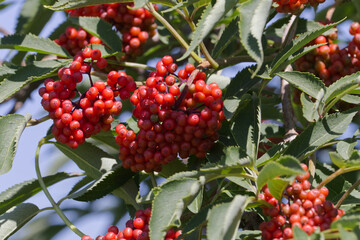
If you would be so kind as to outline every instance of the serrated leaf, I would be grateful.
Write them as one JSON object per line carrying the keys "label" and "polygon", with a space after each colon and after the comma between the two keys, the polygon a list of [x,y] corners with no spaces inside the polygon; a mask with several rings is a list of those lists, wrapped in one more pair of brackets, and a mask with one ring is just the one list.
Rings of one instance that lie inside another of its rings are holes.
{"label": "serrated leaf", "polygon": [[148,0],[134,0],[134,9],[138,9],[139,8],[144,7],[147,1]]}
{"label": "serrated leaf", "polygon": [[66,60],[63,60],[57,59],[59,60],[34,61],[32,65],[24,66],[26,67],[21,67],[13,74],[7,77],[0,82],[0,103],[4,101],[18,91],[23,87],[28,84],[32,82],[44,79],[53,76],[57,76],[57,70],[61,67],[65,65],[70,61]]}
{"label": "serrated leaf", "polygon": [[306,72],[298,72],[294,71],[292,72],[283,72],[277,73],[278,76],[284,79],[297,88],[302,91],[306,93],[314,98],[318,98],[318,93],[321,91],[325,92],[326,88],[323,82],[317,77],[314,74]]}
{"label": "serrated leaf", "polygon": [[261,170],[257,179],[257,183],[258,191],[260,191],[263,186],[270,180],[280,176],[293,176],[298,175],[303,173],[303,171],[300,165],[300,163],[296,158],[289,156],[284,156],[280,158],[275,162],[271,162],[265,165]]}
{"label": "serrated leaf", "polygon": [[[49,2],[45,3],[45,7],[56,11],[62,10],[66,10],[83,7],[95,5],[100,4],[112,3],[115,1],[113,0],[63,0],[57,0],[56,2],[54,1]],[[169,6],[171,7],[176,5],[178,3],[174,0],[151,0],[150,2],[164,5]],[[119,0],[116,2],[129,2],[129,0]]]}
{"label": "serrated leaf", "polygon": [[353,151],[350,157],[345,159],[339,154],[335,152],[329,152],[330,158],[333,163],[340,168],[351,167],[356,167],[360,168],[360,153],[358,150],[354,150],[356,151]]}
{"label": "serrated leaf", "polygon": [[357,111],[355,110],[352,110],[341,113],[332,114],[309,126],[299,135],[291,142],[289,146],[283,154],[291,155],[297,158],[302,159],[308,156],[324,144],[328,142],[337,137],[341,136],[346,130],[352,119],[355,115]]}
{"label": "serrated leaf", "polygon": [[7,239],[16,232],[24,225],[34,217],[36,216],[39,210],[39,209],[36,205],[29,203],[23,203],[9,210],[4,214],[0,216],[0,239],[4,239],[5,240]]}
{"label": "serrated leaf", "polygon": [[252,159],[254,164],[257,158],[257,154],[260,137],[261,115],[260,106],[260,102],[258,98],[254,95],[253,95],[250,102],[237,113],[233,120],[233,123],[231,127],[231,131],[239,147],[245,150],[246,154]]}
{"label": "serrated leaf", "polygon": [[0,146],[0,174],[3,174],[9,171],[12,167],[13,160],[17,149],[18,142],[27,122],[31,117],[30,115],[24,116],[17,114],[11,114],[4,116],[0,116],[0,137],[1,141]]}
{"label": "serrated leaf", "polygon": [[113,50],[116,51],[121,52],[122,50],[122,41],[115,31],[112,29],[112,25],[104,20],[98,17],[79,17],[75,18],[70,18],[70,21],[75,24],[78,25],[84,29],[89,33],[101,39],[102,42],[104,43]]}
{"label": "serrated leaf", "polygon": [[280,155],[284,152],[288,145],[287,143],[280,143],[271,148],[260,157],[256,162],[256,166],[258,167],[262,166],[267,163],[280,157]]}
{"label": "serrated leaf", "polygon": [[[35,179],[27,181],[15,185],[0,193],[0,215],[7,211],[9,209],[23,202],[36,194],[42,190],[39,184],[38,179]],[[69,178],[74,177],[74,176],[67,173],[62,172],[54,175],[43,177],[46,186],[50,186],[56,183]]]}
{"label": "serrated leaf", "polygon": [[149,223],[150,233],[149,235],[151,239],[164,239],[165,236],[168,229],[172,227],[177,227],[181,225],[180,220],[182,213],[186,207],[198,193],[202,185],[197,179],[187,178],[177,179],[168,181],[161,186],[161,190],[155,197],[152,207],[152,215]]}
{"label": "serrated leaf", "polygon": [[355,139],[346,139],[348,140],[344,140],[337,143],[336,150],[343,159],[349,159],[354,149],[354,148],[357,144],[357,140]]}
{"label": "serrated leaf", "polygon": [[235,239],[237,233],[241,218],[243,212],[248,202],[248,198],[245,196],[236,195],[231,202],[227,203],[220,204],[215,206],[210,210],[208,223],[207,226],[207,236],[209,240],[213,240],[224,239],[231,240]]}
{"label": "serrated leaf", "polygon": [[222,89],[223,89],[227,88],[231,80],[229,77],[222,75],[218,74],[213,74],[208,77],[206,81],[207,84],[213,83],[217,83],[219,88]]}
{"label": "serrated leaf", "polygon": [[57,148],[76,163],[80,169],[85,170],[86,174],[94,179],[98,179],[102,177],[103,173],[104,173],[112,169],[113,166],[117,165],[116,161],[113,157],[94,145],[87,142],[80,145],[77,149],[72,149],[65,145],[56,142],[52,142]]}
{"label": "serrated leaf", "polygon": [[268,185],[269,190],[273,197],[274,197],[278,200],[281,201],[282,196],[285,189],[288,185],[289,183],[290,182],[280,178],[274,178],[276,179],[272,179],[267,182],[267,187]]}
{"label": "serrated leaf", "polygon": [[283,70],[278,67],[282,66],[283,62],[287,60],[288,58],[299,50],[303,47],[309,42],[325,32],[330,29],[342,22],[344,19],[340,21],[335,23],[317,27],[312,30],[305,33],[301,34],[296,38],[282,50],[280,51],[273,61],[271,65],[271,69],[270,73],[271,77],[273,74]]}
{"label": "serrated leaf", "polygon": [[355,233],[346,231],[341,225],[339,225],[337,226],[340,234],[341,239],[344,240],[352,239],[354,240],[359,239],[358,236],[357,237]]}
{"label": "serrated leaf", "polygon": [[352,104],[360,105],[360,97],[358,96],[348,94],[344,96],[341,99],[342,101]]}
{"label": "serrated leaf", "polygon": [[121,186],[134,176],[133,172],[122,167],[118,166],[113,170],[111,170],[102,175],[102,177],[89,186],[82,190],[71,195],[71,199],[72,198],[78,201],[93,201],[101,198],[105,196]]}
{"label": "serrated leaf", "polygon": [[103,143],[117,150],[119,149],[119,145],[116,142],[114,136],[111,131],[101,131],[101,132],[92,136],[91,137],[91,138]]}
{"label": "serrated leaf", "polygon": [[345,76],[336,81],[328,87],[326,92],[324,96],[324,100],[325,104],[329,103],[332,100],[339,95],[346,95],[343,93],[350,89],[354,86],[356,86],[360,84],[360,72],[353,73],[355,74]]}
{"label": "serrated leaf", "polygon": [[347,213],[337,220],[333,222],[332,221],[331,228],[334,229],[336,229],[340,224],[344,229],[349,230],[353,230],[354,228],[359,226],[360,216],[360,209],[359,207],[355,207],[350,210],[346,212]]}
{"label": "serrated leaf", "polygon": [[210,204],[200,209],[199,213],[195,214],[186,224],[183,229],[183,234],[185,234],[187,235],[192,232],[204,225],[208,219],[210,210],[213,206],[213,204]]}
{"label": "serrated leaf", "polygon": [[189,47],[182,57],[178,61],[182,60],[189,56],[191,52],[195,50],[196,47],[200,45],[200,44],[215,26],[218,22],[218,21],[224,17],[226,13],[235,7],[238,1],[236,0],[216,0],[213,6],[210,3],[202,15],[192,36],[192,40]]}
{"label": "serrated leaf", "polygon": [[90,176],[86,176],[83,178],[75,184],[69,192],[68,195],[69,195],[77,191],[88,184],[93,181],[93,178],[89,177]]}
{"label": "serrated leaf", "polygon": [[26,35],[14,34],[16,35],[10,35],[0,38],[0,49],[15,49],[19,51],[31,51],[40,53],[45,54],[52,54],[61,57],[70,57],[66,50],[57,44],[53,41],[49,39],[39,37],[30,33]]}
{"label": "serrated leaf", "polygon": [[170,162],[165,165],[162,166],[162,169],[160,173],[159,172],[159,176],[166,178],[167,178],[175,174],[176,173],[184,171],[187,171],[187,168],[185,164],[181,161],[177,159],[174,160]]}
{"label": "serrated leaf", "polygon": [[237,18],[233,20],[232,21],[227,27],[226,25],[226,27],[220,38],[216,43],[212,52],[212,54],[213,58],[217,58],[228,45],[231,41],[237,37],[239,33],[239,29],[238,25],[239,19]]}
{"label": "serrated leaf", "polygon": [[262,38],[266,23],[269,15],[272,2],[267,0],[250,0],[245,2],[240,5],[240,20],[239,25],[240,39],[243,45],[248,53],[258,64],[255,73],[259,70],[263,63],[264,59],[264,52],[262,44]]}
{"label": "serrated leaf", "polygon": [[103,58],[107,58],[111,56],[118,55],[116,56],[121,56],[125,54],[120,52],[119,52],[111,50],[111,49],[101,44],[92,44],[87,46],[88,47],[92,49],[96,49],[100,50],[101,54],[102,59]]}
{"label": "serrated leaf", "polygon": [[237,239],[242,240],[259,239],[258,238],[256,238],[261,236],[261,231],[259,230],[239,230],[237,236],[236,240]]}

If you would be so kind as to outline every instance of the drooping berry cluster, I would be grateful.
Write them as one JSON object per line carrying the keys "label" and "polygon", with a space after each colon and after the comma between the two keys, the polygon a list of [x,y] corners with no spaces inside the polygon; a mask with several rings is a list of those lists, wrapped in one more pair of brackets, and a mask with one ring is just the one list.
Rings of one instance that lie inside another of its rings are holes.
{"label": "drooping berry cluster", "polygon": [[266,215],[271,217],[271,220],[260,224],[263,240],[286,239],[293,238],[293,228],[295,225],[301,228],[310,236],[318,227],[322,231],[330,228],[331,222],[339,218],[344,214],[344,211],[340,209],[336,209],[330,201],[325,200],[329,192],[327,188],[323,187],[320,189],[311,189],[311,184],[308,180],[310,175],[305,164],[302,164],[302,168],[307,172],[303,175],[297,176],[293,184],[287,187],[283,197],[287,200],[280,202],[272,196],[268,188],[265,186],[262,193],[259,194],[259,198],[265,200],[273,206],[272,208],[263,207],[263,213]]}
{"label": "drooping berry cluster", "polygon": [[277,12],[284,13],[291,13],[295,14],[304,9],[307,3],[314,7],[321,3],[325,2],[325,0],[274,0],[272,1],[278,5],[274,8],[276,8]]}
{"label": "drooping berry cluster", "polygon": [[84,48],[89,45],[92,44],[102,44],[101,40],[97,37],[93,36],[81,28],[78,30],[71,26],[70,26],[66,28],[66,32],[60,35],[58,39],[55,39],[55,42],[59,45],[63,47],[73,56],[74,56]]}
{"label": "drooping berry cluster", "polygon": [[177,67],[170,56],[165,56],[157,64],[156,71],[152,72],[146,81],[146,85],[139,87],[133,94],[130,99],[131,103],[136,106],[133,112],[133,116],[138,119],[138,126],[140,130],[137,135],[133,130],[128,130],[121,124],[116,127],[117,136],[116,141],[120,146],[120,150],[119,157],[124,167],[129,168],[135,172],[144,170],[148,172],[161,170],[161,166],[177,158],[178,154],[181,158],[186,158],[191,155],[195,155],[200,158],[204,157],[213,144],[218,138],[217,130],[221,128],[221,123],[224,119],[224,115],[222,111],[223,104],[221,98],[222,92],[216,83],[205,84],[206,74],[200,71],[196,75],[192,83],[184,88],[181,93],[180,87],[187,84],[190,75],[195,69],[194,65],[188,64],[175,75]]}
{"label": "drooping berry cluster", "polygon": [[[132,59],[142,54],[142,50],[141,46],[145,44],[149,37],[153,37],[156,33],[156,26],[155,19],[149,11],[143,8],[133,9],[133,3],[111,3],[109,4],[104,4],[70,10],[70,16],[97,16],[111,23],[122,33],[123,43],[123,51],[125,55],[122,60]],[[157,9],[156,4],[153,8]]]}
{"label": "drooping berry cluster", "polygon": [[[149,240],[149,222],[151,214],[151,207],[144,210],[140,210],[136,211],[134,220],[128,220],[126,223],[126,228],[121,231],[119,231],[118,227],[114,226],[110,226],[105,236],[99,235],[95,240]],[[164,240],[174,240],[182,234],[181,229],[175,232],[172,228],[168,230]],[[80,240],[93,240],[89,235],[84,235]]]}
{"label": "drooping berry cluster", "polygon": [[[87,74],[90,76],[91,65],[96,61],[97,67],[102,68],[106,66],[106,59],[101,58],[101,52],[96,49],[92,50],[86,47],[84,50],[75,56],[73,61],[68,68],[61,68],[58,72],[59,81],[55,81],[48,79],[44,81],[45,86],[39,89],[39,93],[42,98],[41,104],[45,110],[49,112],[49,116],[54,122],[52,132],[56,140],[72,148],[76,148],[85,141],[86,138],[103,130],[106,131],[110,129],[113,116],[119,114],[122,108],[122,103],[116,100],[114,92],[111,88],[106,87],[105,83],[101,81],[95,82],[85,93],[81,94],[76,88],[77,83],[81,82],[83,78],[83,74]],[[79,99],[75,102],[71,101],[78,95]],[[88,58],[92,59],[90,63],[85,62]]]}

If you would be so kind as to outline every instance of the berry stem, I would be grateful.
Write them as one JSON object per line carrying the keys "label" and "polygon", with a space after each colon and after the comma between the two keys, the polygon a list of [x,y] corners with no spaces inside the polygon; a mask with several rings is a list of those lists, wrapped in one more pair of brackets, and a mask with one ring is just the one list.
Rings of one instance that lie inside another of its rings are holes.
{"label": "berry stem", "polygon": [[347,197],[351,194],[352,191],[360,185],[360,178],[346,191],[340,199],[335,206],[337,208],[339,208]]}
{"label": "berry stem", "polygon": [[181,104],[186,96],[187,93],[190,86],[195,78],[199,72],[200,71],[199,69],[195,69],[191,74],[188,79],[186,84],[180,95],[177,99],[174,105],[173,109],[178,109]]}
{"label": "berry stem", "polygon": [[45,138],[43,138],[39,143],[36,151],[35,160],[35,168],[37,177],[40,185],[43,191],[53,207],[53,208],[59,216],[70,229],[76,234],[81,237],[84,235],[79,229],[74,226],[71,222],[65,215],[58,205],[56,203],[49,192],[45,184],[41,175],[39,163],[39,157],[41,146],[45,144],[46,142]]}
{"label": "berry stem", "polygon": [[[201,51],[207,60],[211,65],[213,69],[217,69],[219,66],[219,64],[212,58],[205,45],[202,41],[201,43],[200,46]],[[195,31],[196,26],[195,25],[190,16],[187,8],[185,7],[183,7],[184,15],[182,15],[184,18],[188,23],[192,31]]]}
{"label": "berry stem", "polygon": [[47,120],[51,118],[49,116],[50,115],[45,116],[39,119],[31,119],[27,122],[26,127],[34,126]]}
{"label": "berry stem", "polygon": [[155,176],[153,172],[152,172],[148,175],[150,175],[151,182],[154,188],[157,187],[156,177]]}
{"label": "berry stem", "polygon": [[351,172],[354,171],[359,170],[360,168],[359,166],[355,167],[341,168],[335,172],[322,181],[316,188],[319,189],[327,184],[337,177],[345,173]]}
{"label": "berry stem", "polygon": [[[157,20],[163,24],[177,40],[186,50],[190,47],[189,46],[186,42],[180,35],[171,25],[168,21],[159,14],[154,8],[152,4],[147,4],[147,8]],[[201,61],[202,63],[204,59],[199,56],[194,52],[192,51],[190,54],[193,58],[196,61],[200,63]]]}

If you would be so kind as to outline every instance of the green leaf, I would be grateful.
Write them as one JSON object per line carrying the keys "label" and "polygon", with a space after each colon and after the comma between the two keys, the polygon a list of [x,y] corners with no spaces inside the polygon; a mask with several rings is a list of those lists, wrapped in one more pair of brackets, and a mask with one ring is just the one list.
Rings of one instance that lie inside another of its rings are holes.
{"label": "green leaf", "polygon": [[[316,122],[319,118],[320,117],[319,114],[318,109],[320,101],[313,102],[306,94],[302,93],[300,97],[302,108],[303,115],[306,120],[310,122]],[[325,92],[321,91],[318,93],[323,95],[323,93]]]}
{"label": "green leaf", "polygon": [[340,168],[351,167],[359,167],[360,169],[360,152],[357,150],[354,150],[349,158],[344,158],[339,154],[335,152],[329,152],[330,157],[333,163]]}
{"label": "green leaf", "polygon": [[250,0],[241,4],[240,9],[240,20],[239,25],[240,39],[243,45],[248,53],[258,64],[255,73],[259,70],[263,63],[264,59],[264,52],[262,42],[263,31],[264,31],[266,25],[267,19],[269,15],[272,2],[267,0]]}
{"label": "green leaf", "polygon": [[203,201],[204,187],[202,186],[200,191],[199,191],[197,195],[193,200],[188,206],[188,208],[191,212],[196,214],[197,213],[200,211],[202,204]]}
{"label": "green leaf", "polygon": [[109,146],[117,150],[119,149],[119,146],[116,142],[113,133],[110,131],[101,131],[101,132],[92,136],[91,137],[91,138],[96,140]]}
{"label": "green leaf", "polygon": [[342,101],[352,104],[360,105],[360,97],[358,96],[348,94],[344,96],[341,99]]}
{"label": "green leaf", "polygon": [[317,77],[314,74],[306,72],[298,72],[294,71],[292,72],[283,72],[277,73],[278,76],[284,79],[300,90],[306,93],[314,98],[318,97],[319,92],[323,91],[324,93],[326,90],[326,88],[323,82]]}
{"label": "green leaf", "polygon": [[31,117],[30,115],[24,116],[17,114],[11,114],[4,116],[0,116],[0,137],[1,141],[0,146],[0,174],[3,174],[9,171],[12,167],[13,160],[17,149],[18,142],[27,122]]}
{"label": "green leaf", "polygon": [[337,227],[339,231],[341,239],[344,240],[352,239],[356,240],[354,239],[359,239],[358,236],[357,237],[355,233],[346,231],[343,227],[339,224]]}
{"label": "green leaf", "polygon": [[183,229],[183,234],[185,234],[187,235],[192,232],[204,225],[208,219],[210,210],[213,206],[213,204],[210,204],[200,209],[199,213],[195,214],[186,224]]}
{"label": "green leaf", "polygon": [[233,123],[231,127],[231,131],[235,140],[240,148],[244,149],[246,153],[249,157],[253,159],[253,165],[257,158],[257,154],[260,136],[261,115],[260,108],[260,101],[254,94],[251,99],[246,106],[241,109],[234,118]]}
{"label": "green leaf", "polygon": [[200,45],[200,44],[210,32],[216,25],[220,19],[224,17],[226,13],[233,9],[236,5],[238,1],[236,0],[216,0],[215,4],[209,4],[208,6],[202,15],[199,21],[195,30],[192,35],[192,40],[189,47],[182,57],[178,61],[182,60],[189,56],[191,52],[195,50],[196,47]]}
{"label": "green leaf", "polygon": [[152,207],[152,215],[149,223],[150,233],[149,235],[151,239],[164,239],[165,236],[168,229],[172,227],[177,227],[181,225],[180,220],[182,213],[186,207],[193,199],[197,195],[200,190],[202,185],[197,179],[187,178],[177,179],[169,181],[160,186],[160,191],[155,197]]}
{"label": "green leaf", "polygon": [[148,0],[134,0],[134,9],[138,9],[139,8],[144,7],[147,1]]}
{"label": "green leaf", "polygon": [[[38,179],[35,179],[27,181],[15,185],[0,193],[0,215],[7,211],[9,209],[23,202],[36,194],[42,190],[39,184]],[[67,173],[62,172],[54,175],[43,177],[46,186],[50,186],[56,183],[69,178],[74,177],[74,176]]]}
{"label": "green leaf", "polygon": [[267,185],[271,194],[278,200],[280,201],[282,197],[284,191],[287,186],[288,186],[289,183],[290,182],[283,179],[279,179],[275,178],[277,179],[272,179],[267,182]]}
{"label": "green leaf", "polygon": [[355,110],[352,110],[341,113],[332,114],[309,126],[299,135],[291,142],[289,146],[286,150],[284,154],[291,155],[297,158],[302,159],[308,156],[324,144],[332,140],[337,137],[341,136],[346,130],[352,119],[355,115],[357,111]]}
{"label": "green leaf", "polygon": [[283,62],[287,60],[288,58],[299,50],[303,47],[309,42],[325,32],[330,29],[342,22],[344,19],[340,21],[335,23],[317,27],[312,30],[305,33],[301,34],[296,38],[282,50],[278,53],[277,57],[276,57],[271,65],[271,69],[270,73],[271,77],[274,73],[281,71],[280,66],[282,66]]}
{"label": "green leaf", "polygon": [[336,150],[343,159],[349,159],[351,156],[353,152],[354,148],[357,144],[357,140],[355,139],[346,139],[348,140],[344,140],[337,143]]}
{"label": "green leaf", "polygon": [[227,88],[225,99],[227,99],[233,96],[238,96],[236,97],[240,98],[246,93],[256,84],[261,81],[261,78],[257,77],[251,78],[252,73],[250,72],[255,70],[256,66],[257,65],[253,65],[253,66],[242,69],[239,73],[238,71],[237,75],[233,78],[232,78],[230,83],[228,87]]}
{"label": "green leaf", "polygon": [[111,24],[102,19],[98,17],[78,17],[76,18],[70,18],[71,22],[77,25],[78,25],[84,29],[89,33],[101,39],[102,42],[113,50],[116,51],[121,52],[122,50],[122,41],[115,31],[113,29]]}
{"label": "green leaf", "polygon": [[218,73],[212,74],[207,78],[206,83],[208,84],[213,83],[217,83],[220,89],[224,89],[227,88],[231,80],[229,77],[223,75],[219,75],[221,74],[220,71]]}
{"label": "green leaf", "polygon": [[80,145],[77,149],[72,149],[67,146],[56,142],[52,142],[58,149],[71,159],[78,165],[80,169],[85,170],[86,174],[94,179],[98,179],[102,177],[103,173],[104,173],[112,169],[113,166],[117,165],[116,160],[112,156],[105,152],[101,149],[87,142]]}
{"label": "green leaf", "polygon": [[[96,49],[100,50],[102,59],[103,58],[107,58],[115,55],[120,56],[124,55],[124,53],[111,50],[111,49],[101,44],[92,44],[88,46],[86,46],[92,49]],[[108,64],[110,63],[109,61]]]}
{"label": "green leaf", "polygon": [[307,233],[302,230],[302,229],[297,226],[296,225],[293,229],[293,232],[294,240],[309,240],[310,238],[307,234]]}
{"label": "green leaf", "polygon": [[257,183],[258,191],[260,191],[263,186],[273,179],[280,176],[293,176],[298,175],[303,173],[303,171],[298,160],[297,159],[290,156],[284,156],[275,162],[271,162],[265,165],[261,170],[257,179]]}
{"label": "green leaf", "polygon": [[44,8],[42,5],[40,0],[28,0],[24,2],[24,3],[17,21],[16,30],[15,28],[16,33],[25,34],[32,33],[38,35],[49,20],[54,12]]}
{"label": "green leaf", "polygon": [[353,208],[347,211],[345,215],[342,216],[337,220],[333,222],[332,221],[331,227],[332,229],[336,229],[340,224],[345,230],[353,230],[354,228],[359,226],[360,216],[360,207],[353,207]]}
{"label": "green leaf", "polygon": [[184,171],[187,171],[187,167],[186,166],[181,160],[176,159],[172,161],[171,161],[165,165],[162,166],[162,169],[160,173],[159,172],[159,176],[166,178],[167,178],[175,174],[176,173]]}
{"label": "green leaf", "polygon": [[125,169],[121,166],[117,166],[114,170],[111,170],[102,175],[102,177],[89,186],[84,189],[71,195],[73,196],[70,197],[78,201],[93,201],[102,198],[116,189],[120,187],[124,184],[135,175],[132,171]]}
{"label": "green leaf", "polygon": [[11,209],[4,214],[0,216],[0,239],[7,239],[16,232],[29,221],[34,217],[36,216],[39,210],[39,209],[36,205],[29,203],[23,203]]}
{"label": "green leaf", "polygon": [[6,36],[0,39],[0,49],[15,49],[19,51],[31,51],[40,53],[45,54],[52,54],[61,57],[70,57],[66,50],[57,44],[53,41],[49,39],[39,37],[30,33],[26,35],[20,35],[18,34]]}
{"label": "green leaf", "polygon": [[[43,4],[44,4],[46,8],[57,11],[62,10],[66,10],[83,7],[95,5],[100,4],[112,3],[115,1],[113,0],[59,0],[55,1],[47,0],[43,0]],[[169,6],[171,7],[176,5],[178,3],[174,0],[151,0],[150,2],[164,5]],[[129,2],[129,0],[119,0],[116,2]]]}
{"label": "green leaf", "polygon": [[239,230],[237,236],[236,240],[237,239],[246,240],[254,239],[258,239],[261,235],[261,231],[259,230]]}
{"label": "green leaf", "polygon": [[210,210],[208,223],[207,226],[207,236],[209,240],[215,240],[224,239],[231,240],[235,239],[239,226],[241,219],[242,214],[248,202],[248,198],[245,196],[236,195],[231,202],[227,203],[220,204],[215,206]]}
{"label": "green leaf", "polygon": [[32,65],[25,66],[18,69],[15,74],[9,76],[0,82],[0,103],[10,97],[19,90],[26,85],[32,82],[44,79],[50,77],[57,76],[57,70],[70,62],[67,60],[56,59],[58,60],[34,61]]}
{"label": "green leaf", "polygon": [[212,54],[213,58],[217,58],[228,45],[231,41],[237,37],[239,33],[238,34],[239,29],[238,24],[239,20],[240,19],[236,18],[227,26],[226,27],[220,38],[216,43],[212,52]]}
{"label": "green leaf", "polygon": [[353,73],[355,74],[345,76],[336,81],[328,87],[324,97],[324,101],[326,104],[328,103],[336,97],[343,94],[343,97],[345,94],[343,93],[355,86],[359,85],[360,81],[360,72]]}

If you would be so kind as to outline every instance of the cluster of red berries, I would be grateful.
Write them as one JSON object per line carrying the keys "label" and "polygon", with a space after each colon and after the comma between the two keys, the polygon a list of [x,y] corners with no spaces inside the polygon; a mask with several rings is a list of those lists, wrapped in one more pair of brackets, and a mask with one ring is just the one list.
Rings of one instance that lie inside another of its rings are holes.
{"label": "cluster of red berries", "polygon": [[[126,228],[120,232],[117,226],[110,226],[105,236],[99,235],[95,240],[149,240],[149,226],[148,224],[150,219],[151,213],[151,207],[144,210],[140,210],[136,211],[134,220],[128,220],[126,223]],[[182,234],[182,230],[175,231],[171,228],[167,233],[164,240],[174,240]],[[84,235],[80,240],[93,240],[89,235]]]}
{"label": "cluster of red berries", "polygon": [[59,45],[66,49],[73,56],[74,56],[84,48],[89,45],[92,44],[102,44],[101,40],[97,37],[93,36],[81,28],[78,30],[71,26],[69,26],[68,28],[67,26],[65,33],[61,34],[58,39],[55,39],[55,42]]}
{"label": "cluster of red berries", "polygon": [[276,8],[277,12],[284,13],[291,13],[295,14],[304,9],[307,3],[314,7],[321,3],[325,2],[325,0],[273,0],[273,2],[277,4]]}
{"label": "cluster of red berries", "polygon": [[270,221],[261,223],[260,228],[264,240],[272,240],[289,239],[293,238],[293,227],[297,226],[310,235],[318,228],[322,231],[330,228],[331,223],[344,214],[343,210],[335,208],[332,202],[325,200],[329,192],[327,188],[323,187],[319,189],[311,189],[311,184],[308,180],[310,175],[305,164],[302,164],[302,168],[307,172],[305,174],[297,176],[293,184],[287,187],[283,196],[285,200],[279,203],[279,201],[272,196],[268,188],[265,186],[262,193],[259,194],[259,198],[265,200],[274,207],[263,207],[263,213],[266,215],[272,217]]}
{"label": "cluster of red berries", "polygon": [[156,71],[152,72],[146,81],[146,85],[140,86],[133,94],[130,99],[131,103],[136,106],[133,111],[133,116],[138,119],[137,123],[140,130],[137,135],[133,130],[127,130],[125,126],[120,123],[116,128],[117,136],[116,141],[120,146],[120,150],[119,157],[124,167],[136,172],[144,170],[148,172],[161,170],[161,166],[177,158],[178,154],[181,158],[186,158],[191,155],[195,155],[200,158],[205,157],[206,153],[218,138],[217,130],[221,128],[221,123],[225,118],[222,110],[223,104],[221,98],[222,92],[216,83],[205,84],[206,74],[200,71],[196,74],[195,78],[190,86],[186,86],[181,92],[180,87],[187,84],[188,79],[190,75],[195,69],[193,65],[187,64],[184,69],[179,70],[178,75],[174,74],[178,67],[170,56],[165,56],[156,65]]}
{"label": "cluster of red berries", "polygon": [[[142,54],[142,50],[141,46],[145,44],[149,37],[153,37],[156,33],[157,24],[155,23],[155,19],[149,11],[143,8],[133,9],[133,3],[111,3],[109,4],[103,4],[80,8],[69,11],[70,16],[97,16],[111,23],[122,33],[123,43],[123,51],[125,55],[122,60],[131,59]],[[157,9],[156,4],[153,8]]]}
{"label": "cluster of red berries", "polygon": [[[76,148],[85,141],[86,138],[103,130],[105,131],[110,129],[113,116],[119,114],[122,108],[122,103],[116,100],[114,92],[111,88],[107,88],[104,82],[100,81],[95,82],[83,95],[76,88],[77,83],[81,82],[83,78],[82,74],[88,74],[90,78],[91,65],[95,60],[98,68],[104,68],[106,65],[106,59],[101,58],[101,52],[96,49],[85,48],[82,52],[80,52],[74,57],[73,61],[68,68],[61,68],[58,72],[59,81],[53,81],[51,78],[44,81],[45,86],[39,89],[39,93],[42,98],[41,104],[45,110],[49,112],[49,116],[54,122],[52,132],[56,140],[72,148]],[[78,94],[79,100],[75,102],[71,101]],[[85,60],[91,58],[91,62],[87,63]]]}
{"label": "cluster of red berries", "polygon": [[295,64],[297,70],[307,72],[311,72],[320,77],[324,82],[327,87],[342,77],[356,72],[360,70],[360,23],[354,22],[351,26],[349,31],[354,37],[347,47],[340,49],[338,45],[333,42],[337,39],[337,34],[333,33],[327,37],[322,35],[317,38],[309,45],[325,43],[327,44],[317,48],[312,52],[307,54],[296,61]]}

